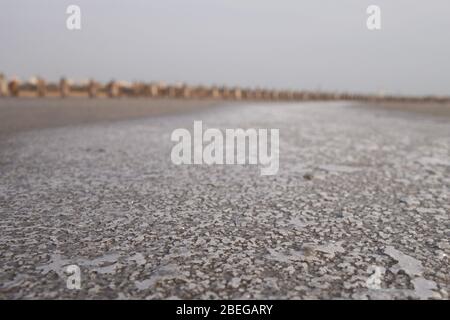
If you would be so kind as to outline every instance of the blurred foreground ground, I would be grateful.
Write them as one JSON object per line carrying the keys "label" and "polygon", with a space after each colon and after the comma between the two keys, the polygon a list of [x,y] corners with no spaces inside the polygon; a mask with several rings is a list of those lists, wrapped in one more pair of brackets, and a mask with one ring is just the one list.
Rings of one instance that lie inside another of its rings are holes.
{"label": "blurred foreground ground", "polygon": [[[450,114],[448,105],[431,106],[438,111],[416,106],[367,106],[345,103],[263,104],[230,104],[207,109],[209,102],[191,102],[190,112],[178,113],[186,101],[163,101],[172,107],[162,107],[161,102],[145,100],[114,102],[107,100],[65,100],[61,103],[71,110],[52,120],[42,116],[62,100],[52,100],[47,108],[44,100],[0,99],[0,240],[0,298],[253,298],[425,298],[448,299],[450,287]],[[280,128],[280,169],[276,176],[261,176],[257,166],[174,166],[170,160],[170,135],[175,128],[192,128],[193,120],[202,120],[205,127],[230,128]],[[79,264],[82,278],[80,290],[67,290],[65,265]],[[11,107],[27,111],[16,112]]]}

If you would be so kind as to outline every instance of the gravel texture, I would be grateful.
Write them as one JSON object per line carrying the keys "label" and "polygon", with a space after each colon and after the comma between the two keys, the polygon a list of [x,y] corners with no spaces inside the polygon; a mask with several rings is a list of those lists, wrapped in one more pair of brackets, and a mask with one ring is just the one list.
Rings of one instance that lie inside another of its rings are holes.
{"label": "gravel texture", "polygon": [[[450,283],[450,119],[403,113],[393,115],[389,111],[358,107],[347,103],[305,103],[301,104],[234,105],[193,113],[111,123],[90,124],[24,132],[0,141],[0,298],[52,298],[165,299],[182,298],[267,299],[314,299],[318,298],[349,299],[449,299]],[[171,143],[170,135],[175,128],[192,128],[194,120],[202,120],[204,127],[231,128],[280,128],[280,169],[275,176],[261,176],[259,168],[253,165],[173,165],[170,160]],[[66,287],[66,265],[77,264],[81,270],[81,290],[71,290]]]}

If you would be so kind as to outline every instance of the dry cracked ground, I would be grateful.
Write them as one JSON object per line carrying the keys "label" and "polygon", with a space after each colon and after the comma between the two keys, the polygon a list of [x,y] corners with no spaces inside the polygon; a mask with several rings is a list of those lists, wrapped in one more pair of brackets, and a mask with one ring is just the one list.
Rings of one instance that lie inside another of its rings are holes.
{"label": "dry cracked ground", "polygon": [[[302,104],[232,105],[191,113],[117,122],[72,126],[23,132],[0,142],[0,298],[59,298],[164,299],[168,298],[281,299],[449,299],[450,283],[450,119],[368,108],[348,103],[306,103]],[[275,176],[261,176],[259,168],[253,165],[193,165],[175,166],[170,159],[172,143],[169,137],[175,128],[192,128],[194,120],[202,120],[204,127],[227,128],[278,128],[280,132],[280,169]],[[81,289],[67,289],[67,265],[79,265],[81,272]]]}

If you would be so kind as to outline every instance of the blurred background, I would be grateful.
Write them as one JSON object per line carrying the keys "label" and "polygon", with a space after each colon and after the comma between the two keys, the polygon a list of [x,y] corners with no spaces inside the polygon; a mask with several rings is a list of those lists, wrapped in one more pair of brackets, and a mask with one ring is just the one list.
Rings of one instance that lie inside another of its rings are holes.
{"label": "blurred background", "polygon": [[[108,81],[112,78],[129,81],[160,81],[210,85],[218,84],[303,90],[349,91],[359,93],[383,93],[413,95],[450,95],[450,41],[446,33],[450,30],[450,3],[445,0],[422,1],[418,0],[375,1],[357,0],[332,1],[294,0],[269,1],[265,0],[195,0],[189,1],[177,0],[155,1],[131,0],[126,2],[114,0],[13,1],[1,0],[0,21],[0,72],[25,80],[35,74],[52,81],[64,76],[82,80],[92,77],[99,81]],[[71,31],[66,28],[66,9],[71,3],[81,7],[82,30]],[[366,27],[367,7],[372,4],[380,5],[382,30],[370,32]]]}

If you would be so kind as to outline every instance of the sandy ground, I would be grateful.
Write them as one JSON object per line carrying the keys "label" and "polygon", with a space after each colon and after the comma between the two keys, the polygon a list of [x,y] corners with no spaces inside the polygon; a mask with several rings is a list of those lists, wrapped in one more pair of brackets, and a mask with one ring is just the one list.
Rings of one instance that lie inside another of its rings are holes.
{"label": "sandy ground", "polygon": [[15,98],[0,98],[0,137],[29,130],[91,123],[103,121],[113,121],[163,115],[174,113],[189,112],[221,104],[215,101],[207,101],[167,99],[92,99],[79,97],[63,99],[59,98]]}
{"label": "sandy ground", "polygon": [[[92,99],[82,97],[63,99],[56,97],[52,98],[0,98],[0,138],[17,133],[32,130],[100,122],[106,122],[166,115],[176,113],[198,111],[207,108],[225,105],[225,102],[206,100],[152,99],[108,99],[104,98]],[[435,103],[420,104],[416,103],[376,103],[358,104],[353,105],[359,108],[370,108],[376,111],[392,111],[393,115],[405,112],[415,113],[425,116],[431,116],[443,118],[450,118],[450,104],[446,103],[439,104]]]}
{"label": "sandy ground", "polygon": [[[449,299],[450,283],[450,118],[433,115],[341,103],[262,104],[238,104],[142,119],[93,123],[24,131],[5,137],[0,153],[0,298],[100,298],[123,299],[209,298],[364,299]],[[192,128],[193,120],[202,120],[205,127],[224,128],[280,128],[280,168],[277,175],[261,177],[258,166],[194,165],[175,166],[170,159],[172,143],[169,137],[175,128]],[[67,289],[67,265],[78,265],[81,270],[81,289]]]}
{"label": "sandy ground", "polygon": [[357,107],[366,107],[371,108],[374,110],[382,110],[391,111],[394,115],[402,113],[407,112],[415,114],[422,116],[429,116],[442,118],[446,118],[450,117],[450,103],[410,103],[388,102],[382,102],[380,103],[374,103],[358,104]]}

